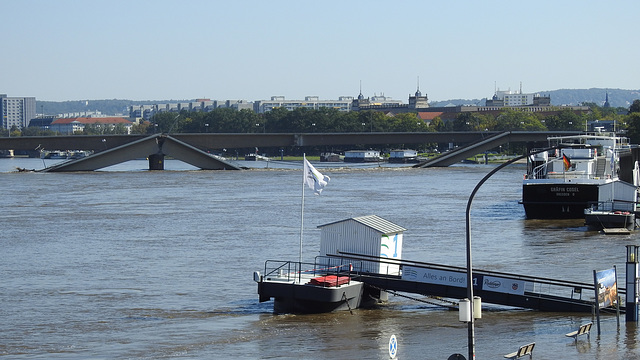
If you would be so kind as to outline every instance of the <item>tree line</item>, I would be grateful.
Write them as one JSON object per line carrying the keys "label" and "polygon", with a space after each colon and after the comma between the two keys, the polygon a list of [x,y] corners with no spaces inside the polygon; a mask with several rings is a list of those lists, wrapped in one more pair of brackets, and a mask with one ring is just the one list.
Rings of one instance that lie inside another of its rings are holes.
{"label": "tree line", "polygon": [[[484,113],[464,112],[457,115],[453,120],[443,121],[439,116],[428,122],[421,119],[417,113],[403,113],[391,115],[373,110],[344,112],[329,108],[313,109],[300,108],[290,111],[283,108],[277,108],[262,115],[246,109],[238,110],[227,108],[219,108],[209,112],[185,111],[178,113],[161,113],[154,115],[151,119],[132,126],[131,132],[135,134],[175,133],[279,133],[386,132],[435,132],[458,131],[548,131],[585,130],[587,122],[597,120],[614,120],[618,129],[625,130],[633,143],[640,143],[640,100],[635,100],[629,109],[623,108],[605,108],[593,103],[588,105],[591,111],[581,114],[559,107],[558,111],[548,114],[527,112],[507,107],[496,115]],[[60,135],[53,132],[34,127],[21,129],[12,126],[10,130],[2,129],[2,136],[22,136]],[[127,129],[123,126],[108,127],[87,125],[78,135],[125,134]]]}

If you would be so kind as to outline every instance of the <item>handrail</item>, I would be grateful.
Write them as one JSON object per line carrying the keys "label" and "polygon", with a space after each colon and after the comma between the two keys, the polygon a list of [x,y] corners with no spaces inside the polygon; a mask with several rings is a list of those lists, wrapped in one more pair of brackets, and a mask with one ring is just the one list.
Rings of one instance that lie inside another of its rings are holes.
{"label": "handrail", "polygon": [[[527,281],[532,283],[571,288],[574,290],[593,290],[595,284],[591,283],[586,283],[567,280],[561,280],[543,277],[539,277],[488,270],[474,269],[474,273],[478,273],[484,275],[505,277],[511,279]],[[384,263],[407,265],[437,269],[466,272],[466,268],[462,267],[401,259],[389,261],[377,256],[345,252],[339,252],[340,255],[329,255],[336,257],[343,257],[349,259],[357,259],[361,260],[364,258],[371,259],[367,261],[376,261]],[[622,288],[618,288],[619,294],[626,294],[626,290]]]}

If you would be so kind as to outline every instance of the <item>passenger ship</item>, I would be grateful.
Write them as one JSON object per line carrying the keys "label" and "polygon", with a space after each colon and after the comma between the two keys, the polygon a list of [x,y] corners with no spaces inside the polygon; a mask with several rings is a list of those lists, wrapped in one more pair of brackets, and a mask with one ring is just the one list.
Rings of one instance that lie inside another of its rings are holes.
{"label": "passenger ship", "polygon": [[627,138],[617,136],[613,134],[599,133],[549,138],[549,147],[557,147],[557,149],[533,154],[528,158],[528,170],[523,182],[522,202],[527,218],[532,219],[577,219],[585,217],[585,210],[602,199],[598,192],[604,191],[603,185],[619,182],[625,182],[638,186],[638,147],[629,145]]}

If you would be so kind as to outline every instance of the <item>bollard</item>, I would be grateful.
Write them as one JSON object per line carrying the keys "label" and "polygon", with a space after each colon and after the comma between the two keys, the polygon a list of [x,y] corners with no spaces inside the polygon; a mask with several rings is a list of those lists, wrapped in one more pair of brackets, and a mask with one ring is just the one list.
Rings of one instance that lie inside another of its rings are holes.
{"label": "bollard", "polygon": [[640,247],[633,245],[627,245],[626,280],[626,313],[625,315],[626,321],[631,321],[638,322],[638,254]]}

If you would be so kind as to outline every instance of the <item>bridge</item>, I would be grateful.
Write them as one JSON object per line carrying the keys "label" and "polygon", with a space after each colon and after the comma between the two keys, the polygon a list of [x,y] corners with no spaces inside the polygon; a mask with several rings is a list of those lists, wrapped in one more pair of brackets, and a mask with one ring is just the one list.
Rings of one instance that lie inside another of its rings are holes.
{"label": "bridge", "polygon": [[44,169],[45,172],[58,172],[91,171],[139,158],[148,158],[150,170],[164,170],[164,156],[169,156],[205,170],[239,170],[240,168],[228,162],[223,158],[205,152],[168,135],[155,135],[141,139],[76,160],[59,163]]}
{"label": "bridge", "polygon": [[95,151],[93,156],[73,162],[78,165],[71,166],[69,162],[64,166],[58,166],[47,171],[90,171],[136,158],[150,158],[150,169],[161,169],[164,155],[173,156],[202,169],[239,169],[226,161],[206,154],[211,150],[250,148],[281,147],[376,145],[404,147],[405,144],[452,143],[463,145],[432,160],[415,165],[419,167],[446,166],[459,162],[463,159],[510,142],[546,142],[548,136],[574,135],[580,132],[525,132],[521,131],[501,132],[486,131],[482,132],[407,132],[379,133],[375,132],[363,133],[313,133],[297,134],[291,133],[241,134],[233,133],[225,134],[217,133],[187,134],[121,135],[85,136],[81,135],[69,136],[52,136],[0,138],[0,150],[22,150],[34,152],[38,149],[59,150],[75,149]]}

